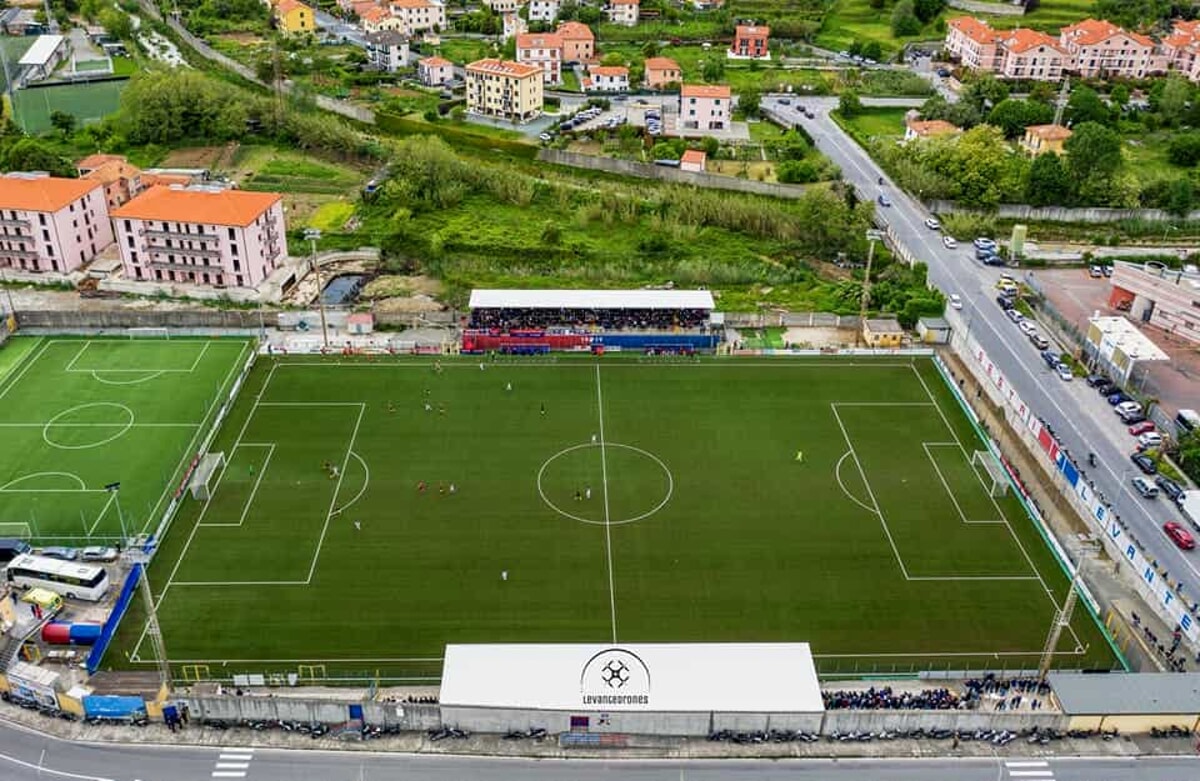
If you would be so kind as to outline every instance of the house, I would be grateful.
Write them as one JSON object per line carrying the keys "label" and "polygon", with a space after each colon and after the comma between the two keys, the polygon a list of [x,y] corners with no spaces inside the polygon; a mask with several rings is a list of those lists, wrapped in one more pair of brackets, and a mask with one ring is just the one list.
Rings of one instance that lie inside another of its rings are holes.
{"label": "house", "polygon": [[608,0],[608,4],[604,10],[609,21],[614,24],[632,27],[637,25],[641,0]]}
{"label": "house", "polygon": [[904,337],[904,331],[895,319],[874,319],[868,318],[863,321],[863,338],[867,346],[874,348],[885,348],[900,347]]}
{"label": "house", "polygon": [[552,33],[527,33],[516,36],[516,62],[540,68],[545,83],[556,85],[562,83],[563,42],[559,35]]}
{"label": "house", "polygon": [[357,0],[351,2],[349,10],[360,20],[360,24],[365,15],[373,8],[379,8],[388,11],[375,0]]}
{"label": "house", "polygon": [[528,6],[528,20],[532,22],[536,21],[549,22],[555,21],[558,15],[560,6],[560,0],[531,0]]}
{"label": "house", "polygon": [[496,14],[501,15],[509,13],[515,13],[520,7],[518,0],[483,0],[483,4]]}
{"label": "house", "polygon": [[922,317],[918,319],[917,332],[920,341],[927,344],[948,344],[952,331],[951,325],[942,317]]}
{"label": "house", "polygon": [[605,92],[627,92],[629,88],[629,68],[622,66],[590,66],[586,89]]}
{"label": "house", "polygon": [[1170,68],[1180,73],[1193,82],[1200,80],[1200,29],[1200,20],[1192,21],[1175,20],[1172,33],[1163,40],[1163,56]]}
{"label": "house", "polygon": [[502,37],[506,41],[528,31],[528,23],[515,12],[511,12],[503,15],[502,20]]}
{"label": "house", "polygon": [[45,26],[37,22],[35,9],[29,8],[7,8],[0,12],[0,27],[6,35],[21,36],[39,34],[45,32]]}
{"label": "house", "polygon": [[466,65],[466,95],[468,111],[474,114],[505,119],[515,122],[525,122],[537,117],[542,113],[544,72],[541,67],[516,62],[493,59],[484,59]]}
{"label": "house", "polygon": [[297,0],[275,0],[273,14],[277,28],[282,32],[289,35],[311,33],[316,29],[313,9]]}
{"label": "house", "polygon": [[58,65],[69,56],[69,46],[66,38],[61,35],[39,35],[19,61],[19,65],[29,69],[29,80],[35,81],[44,79],[50,76]]}
{"label": "house", "polygon": [[996,34],[986,22],[967,16],[958,16],[947,21],[947,33],[945,43],[946,50],[968,68],[987,71],[995,70],[997,58]]}
{"label": "house", "polygon": [[400,32],[393,30],[366,33],[365,37],[365,51],[369,64],[378,71],[393,73],[408,65],[410,51],[408,38]]}
{"label": "house", "polygon": [[93,154],[79,160],[75,165],[81,178],[102,182],[105,189],[105,199],[109,213],[135,196],[143,189],[142,174],[139,168],[128,163],[124,156],[116,155]]}
{"label": "house", "polygon": [[742,59],[770,59],[769,42],[770,30],[769,26],[751,25],[736,25],[735,34],[728,53],[729,58]]}
{"label": "house", "polygon": [[1022,150],[1033,157],[1049,152],[1062,155],[1064,151],[1064,143],[1071,137],[1072,132],[1069,128],[1055,124],[1027,126],[1024,135],[1020,143]]}
{"label": "house", "polygon": [[391,15],[389,11],[380,6],[374,5],[372,7],[364,9],[360,15],[360,26],[367,35],[389,32],[403,34],[404,24],[402,19]]}
{"label": "house", "polygon": [[646,59],[644,63],[644,82],[646,87],[650,89],[659,89],[678,84],[682,81],[681,69],[677,62],[669,58],[663,57],[652,57]]}
{"label": "house", "polygon": [[400,30],[411,37],[418,32],[429,30],[438,31],[445,28],[446,24],[445,8],[443,4],[434,0],[390,0],[390,11],[393,16],[401,20],[402,26]]}
{"label": "house", "polygon": [[129,279],[230,287],[256,287],[287,259],[286,233],[281,194],[202,187],[171,187],[155,186],[111,213],[125,275]]}
{"label": "house", "polygon": [[441,57],[431,56],[418,61],[418,76],[421,83],[426,86],[439,86],[454,80],[453,63]]}
{"label": "house", "polygon": [[1049,81],[1059,81],[1070,64],[1069,56],[1056,39],[1046,34],[1026,28],[1019,28],[997,35],[998,59],[997,75],[1004,78]]}
{"label": "house", "polygon": [[703,150],[688,149],[683,154],[680,160],[680,170],[701,173],[705,172],[707,156]]}
{"label": "house", "polygon": [[1126,31],[1108,21],[1089,18],[1078,23],[1062,28],[1060,32],[1060,44],[1073,60],[1069,70],[1086,78],[1117,76],[1129,78],[1143,78],[1150,74],[1165,71],[1169,60],[1150,37],[1141,34]]}
{"label": "house", "polygon": [[717,130],[728,128],[731,119],[732,101],[731,91],[729,85],[683,85],[681,89],[679,116],[680,127],[687,129]]}
{"label": "house", "polygon": [[45,174],[12,173],[0,176],[0,266],[22,271],[68,273],[91,260],[114,240],[102,183],[94,179],[72,179],[52,177]]}
{"label": "house", "polygon": [[562,61],[568,63],[579,62],[583,63],[590,62],[595,59],[595,37],[588,26],[578,22],[571,21],[559,25],[555,34],[562,40]]}
{"label": "house", "polygon": [[960,128],[945,120],[920,120],[914,109],[905,119],[906,126],[904,140],[906,142],[916,139],[925,139],[958,134],[962,132]]}

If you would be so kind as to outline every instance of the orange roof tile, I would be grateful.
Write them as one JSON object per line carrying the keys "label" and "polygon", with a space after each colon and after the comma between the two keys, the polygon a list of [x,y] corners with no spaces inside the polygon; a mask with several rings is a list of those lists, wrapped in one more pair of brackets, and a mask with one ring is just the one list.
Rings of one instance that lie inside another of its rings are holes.
{"label": "orange roof tile", "polygon": [[386,10],[378,6],[374,6],[365,10],[360,15],[360,19],[367,22],[376,22],[391,18],[391,14]]}
{"label": "orange roof tile", "polygon": [[103,187],[100,181],[85,179],[70,179],[58,177],[30,177],[6,175],[0,177],[0,209],[26,210],[44,212],[56,212],[94,190]]}
{"label": "orange roof tile", "polygon": [[681,158],[681,163],[693,163],[703,165],[706,161],[706,154],[703,150],[688,149],[683,154]]}
{"label": "orange roof tile", "polygon": [[192,177],[186,174],[148,173],[143,173],[141,177],[141,181],[143,188],[148,189],[155,186],[184,185],[188,185],[192,183]]}
{"label": "orange roof tile", "polygon": [[362,0],[359,2],[354,2],[351,7],[354,13],[361,18],[369,9],[373,8],[380,7],[374,0]]}
{"label": "orange roof tile", "polygon": [[282,199],[281,194],[240,190],[211,191],[179,189],[157,185],[110,213],[113,218],[123,218],[237,226],[247,226]]}
{"label": "orange roof tile", "polygon": [[126,158],[121,155],[116,155],[97,153],[87,156],[77,161],[76,168],[82,170],[95,169],[107,163],[114,162],[125,162]]}
{"label": "orange roof tile", "polygon": [[452,62],[439,56],[430,56],[419,61],[419,64],[427,67],[438,67],[453,66]]}
{"label": "orange roof tile", "polygon": [[594,35],[588,26],[578,22],[571,21],[560,24],[555,32],[565,40],[569,39],[573,40],[578,39],[594,41]]}
{"label": "orange roof tile", "polygon": [[913,131],[914,134],[921,137],[929,137],[952,134],[961,132],[961,129],[948,121],[938,119],[930,120],[906,119],[906,126]]}
{"label": "orange roof tile", "polygon": [[609,0],[610,4],[615,6],[620,5],[640,5],[640,0]]}
{"label": "orange roof tile", "polygon": [[1062,28],[1061,34],[1066,37],[1081,45],[1091,45],[1108,39],[1122,32],[1121,28],[1106,20],[1100,20],[1089,18],[1075,24]]}
{"label": "orange roof tile", "polygon": [[510,61],[495,59],[484,59],[470,63],[465,67],[468,72],[486,73],[518,77],[526,77],[542,73],[542,67]]}
{"label": "orange roof tile", "polygon": [[967,16],[960,16],[947,21],[948,26],[957,30],[967,37],[981,44],[993,43],[996,37],[995,33],[986,22]]}
{"label": "orange roof tile", "polygon": [[110,161],[92,169],[80,178],[97,180],[107,185],[122,179],[130,179],[136,177],[140,174],[140,170],[122,158]]}
{"label": "orange roof tile", "polygon": [[434,4],[428,0],[391,0],[391,5],[397,7],[411,9],[420,9],[433,7]]}
{"label": "orange roof tile", "polygon": [[731,94],[729,85],[683,85],[681,89],[681,97],[730,98]]}
{"label": "orange roof tile", "polygon": [[644,66],[645,70],[680,70],[678,63],[672,59],[664,57],[653,57],[645,59]]}
{"label": "orange roof tile", "polygon": [[551,33],[522,33],[517,36],[516,43],[517,50],[531,48],[554,49],[562,49],[562,39],[559,35]]}
{"label": "orange roof tile", "polygon": [[769,37],[770,33],[770,26],[741,25],[736,25],[735,38],[754,37]]}
{"label": "orange roof tile", "polygon": [[1047,46],[1061,53],[1059,40],[1041,32],[1026,28],[1016,28],[1004,34],[999,42],[1010,51],[1016,53],[1022,53],[1041,46]]}
{"label": "orange roof tile", "polygon": [[588,69],[591,76],[628,76],[630,68],[622,66],[592,66]]}
{"label": "orange roof tile", "polygon": [[1055,124],[1047,124],[1045,125],[1036,125],[1026,127],[1026,132],[1043,140],[1064,140],[1070,138],[1073,133],[1070,129],[1064,126]]}
{"label": "orange roof tile", "polygon": [[308,10],[308,6],[306,6],[296,0],[276,0],[276,10],[281,14],[286,14],[296,10]]}

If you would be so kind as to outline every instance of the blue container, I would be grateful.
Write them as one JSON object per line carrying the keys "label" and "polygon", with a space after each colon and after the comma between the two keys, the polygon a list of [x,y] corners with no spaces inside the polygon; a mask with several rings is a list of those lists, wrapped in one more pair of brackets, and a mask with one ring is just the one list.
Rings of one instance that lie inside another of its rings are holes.
{"label": "blue container", "polygon": [[102,630],[102,625],[96,624],[80,623],[70,624],[69,636],[70,642],[77,645],[92,645],[100,638]]}

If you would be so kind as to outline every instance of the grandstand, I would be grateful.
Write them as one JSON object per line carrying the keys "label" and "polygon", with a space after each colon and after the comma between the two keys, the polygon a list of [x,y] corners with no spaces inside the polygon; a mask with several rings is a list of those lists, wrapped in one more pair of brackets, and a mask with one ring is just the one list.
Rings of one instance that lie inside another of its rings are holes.
{"label": "grandstand", "polygon": [[594,352],[631,350],[657,354],[714,351],[720,339],[720,328],[714,328],[713,298],[707,290],[474,290],[470,299],[470,314],[463,334],[462,351],[468,353],[497,352],[515,354],[537,354],[558,351]]}

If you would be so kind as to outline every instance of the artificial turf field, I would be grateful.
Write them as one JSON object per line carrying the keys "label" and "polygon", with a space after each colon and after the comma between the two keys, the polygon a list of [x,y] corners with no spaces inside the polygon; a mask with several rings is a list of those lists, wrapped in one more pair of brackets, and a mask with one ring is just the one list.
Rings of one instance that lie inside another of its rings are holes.
{"label": "artificial turf field", "polygon": [[[250,342],[243,340],[108,339],[13,337],[0,351],[0,536],[28,538],[35,544],[110,544],[122,538],[150,533],[165,511],[171,495],[205,431],[209,429],[220,400],[227,398],[237,370],[249,356]],[[120,482],[119,495],[105,490],[105,485]]]}
{"label": "artificial turf field", "polygon": [[[993,501],[969,461],[979,442],[931,360],[761,362],[721,359],[679,365],[615,358],[506,363],[417,360],[333,361],[260,357],[214,445],[228,460],[209,502],[186,500],[150,571],[169,655],[182,677],[227,677],[236,671],[305,672],[332,677],[370,670],[386,677],[437,676],[444,643],[457,642],[810,641],[823,673],[1035,667],[1067,579],[1014,497]],[[1062,666],[1109,668],[1116,660],[1094,621],[1081,606],[1060,645]],[[140,615],[130,612],[109,663],[152,664]]]}

